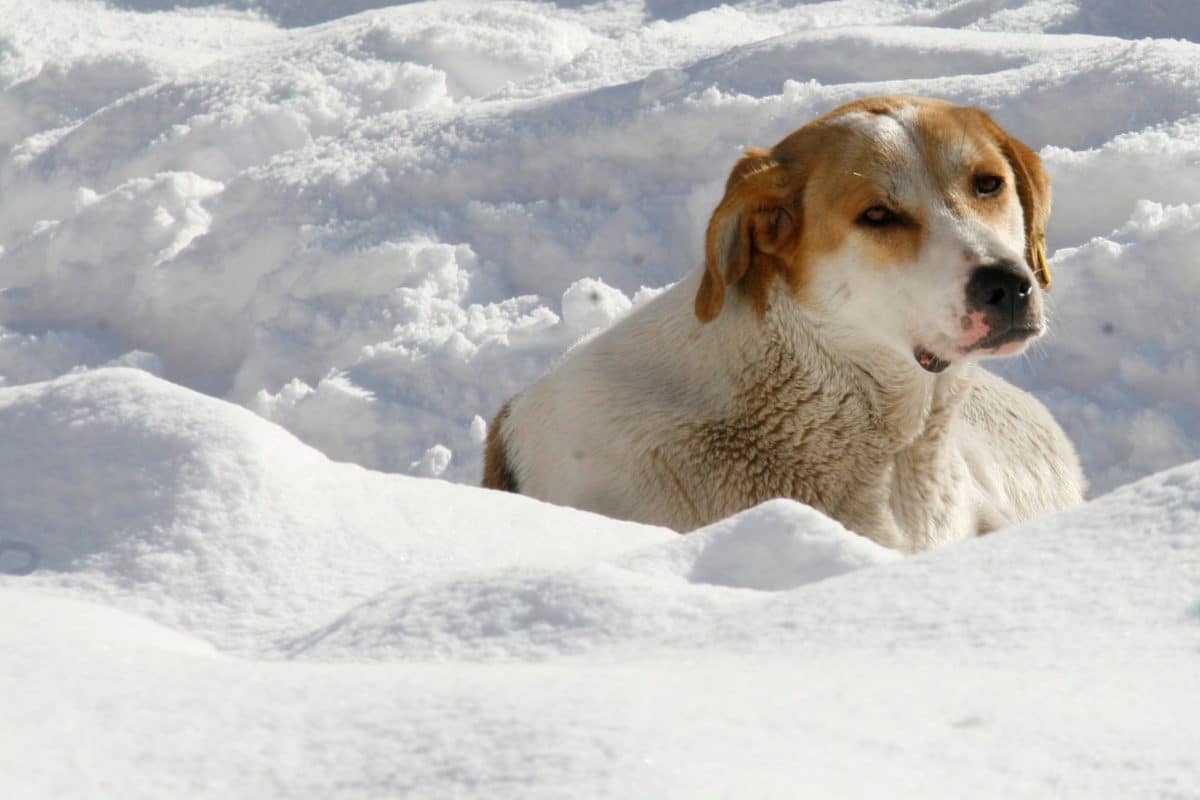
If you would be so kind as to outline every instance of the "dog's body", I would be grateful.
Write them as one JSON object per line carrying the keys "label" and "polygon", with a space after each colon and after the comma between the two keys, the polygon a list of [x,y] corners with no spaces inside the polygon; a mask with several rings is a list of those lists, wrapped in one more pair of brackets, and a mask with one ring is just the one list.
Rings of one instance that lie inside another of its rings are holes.
{"label": "dog's body", "polygon": [[490,430],[483,484],[627,519],[690,530],[774,497],[788,497],[807,503],[882,544],[910,552],[957,540],[1080,502],[1085,484],[1073,447],[1039,402],[972,363],[980,357],[1015,353],[1044,329],[1037,281],[1050,283],[1041,244],[1050,195],[1037,156],[977,112],[934,101],[897,97],[860,101],[826,115],[767,151],[751,151],[735,168],[709,225],[706,266],[567,355],[549,374],[505,406]]}

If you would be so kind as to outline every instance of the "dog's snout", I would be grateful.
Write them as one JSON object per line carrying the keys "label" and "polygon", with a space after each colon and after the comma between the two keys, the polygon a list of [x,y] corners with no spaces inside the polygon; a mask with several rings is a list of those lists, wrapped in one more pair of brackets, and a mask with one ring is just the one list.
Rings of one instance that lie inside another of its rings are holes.
{"label": "dog's snout", "polygon": [[1023,319],[1028,313],[1033,291],[1032,281],[1014,265],[1007,262],[1001,262],[997,264],[978,267],[971,273],[967,286],[967,296],[969,304],[976,309],[984,311],[995,322],[1012,325]]}

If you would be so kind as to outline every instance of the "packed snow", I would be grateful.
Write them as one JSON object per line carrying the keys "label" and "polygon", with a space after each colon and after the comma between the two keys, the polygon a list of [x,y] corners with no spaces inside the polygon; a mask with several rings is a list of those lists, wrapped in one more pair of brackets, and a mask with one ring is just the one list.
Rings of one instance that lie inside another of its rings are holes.
{"label": "packed snow", "polygon": [[[7,798],[134,797],[1199,797],[1200,782],[1200,323],[1200,5],[1190,0],[914,0],[393,3],[388,0],[0,0],[0,794]],[[699,266],[703,231],[731,165],[745,146],[768,146],[809,119],[852,98],[884,93],[932,95],[982,107],[1040,153],[1053,180],[1051,332],[1028,356],[991,366],[1044,401],[1077,444],[1096,498],[1082,507],[923,556],[901,559],[794,501],[776,500],[686,536],[475,488],[487,419],[578,342]]]}

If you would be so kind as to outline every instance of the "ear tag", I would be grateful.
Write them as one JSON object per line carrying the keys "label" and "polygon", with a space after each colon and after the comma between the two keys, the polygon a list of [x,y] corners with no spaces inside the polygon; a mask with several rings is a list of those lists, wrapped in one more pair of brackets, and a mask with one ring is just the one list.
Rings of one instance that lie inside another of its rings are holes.
{"label": "ear tag", "polygon": [[1038,241],[1035,251],[1035,275],[1044,289],[1049,289],[1052,282],[1052,278],[1046,257],[1044,237]]}

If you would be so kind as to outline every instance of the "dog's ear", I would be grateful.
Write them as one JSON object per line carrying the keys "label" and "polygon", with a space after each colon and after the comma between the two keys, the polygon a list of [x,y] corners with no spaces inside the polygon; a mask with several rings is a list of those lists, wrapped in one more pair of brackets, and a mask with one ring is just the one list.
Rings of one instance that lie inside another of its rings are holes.
{"label": "dog's ear", "polygon": [[734,168],[727,181],[724,197],[713,213],[706,233],[706,270],[695,299],[695,314],[702,323],[710,322],[718,316],[724,305],[726,288],[752,276],[759,262],[772,257],[798,232],[798,210],[787,203],[784,169],[764,150],[750,149]]}
{"label": "dog's ear", "polygon": [[1040,158],[1036,152],[1018,140],[1010,136],[996,126],[998,143],[1015,176],[1017,193],[1023,209],[1026,242],[1025,256],[1036,277],[1044,289],[1050,289],[1052,280],[1045,253],[1045,238],[1051,203],[1051,191],[1049,179],[1042,167]]}

